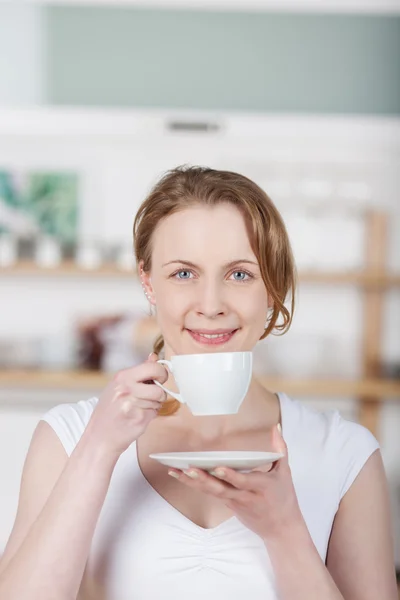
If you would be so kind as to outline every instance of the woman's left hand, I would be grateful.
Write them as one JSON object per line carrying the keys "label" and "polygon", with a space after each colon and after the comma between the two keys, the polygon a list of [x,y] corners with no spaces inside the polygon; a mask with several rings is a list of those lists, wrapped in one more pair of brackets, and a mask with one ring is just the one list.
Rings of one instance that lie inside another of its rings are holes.
{"label": "woman's left hand", "polygon": [[287,448],[279,429],[275,426],[272,433],[273,451],[285,454],[282,458],[271,465],[255,469],[245,474],[226,467],[220,467],[210,474],[200,469],[194,468],[184,471],[169,469],[168,474],[174,473],[179,481],[191,488],[218,498],[230,509],[243,524],[258,535],[266,542],[268,538],[275,537],[303,519],[296,496],[289,465]]}

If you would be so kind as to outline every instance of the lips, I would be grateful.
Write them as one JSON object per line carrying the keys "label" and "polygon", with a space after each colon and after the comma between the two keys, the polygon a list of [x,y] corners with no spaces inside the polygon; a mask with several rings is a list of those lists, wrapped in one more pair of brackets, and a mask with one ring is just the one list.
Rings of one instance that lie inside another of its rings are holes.
{"label": "lips", "polygon": [[224,329],[208,330],[204,329],[200,330],[193,330],[187,329],[188,332],[195,341],[199,342],[204,345],[214,345],[225,344],[231,339],[238,329]]}

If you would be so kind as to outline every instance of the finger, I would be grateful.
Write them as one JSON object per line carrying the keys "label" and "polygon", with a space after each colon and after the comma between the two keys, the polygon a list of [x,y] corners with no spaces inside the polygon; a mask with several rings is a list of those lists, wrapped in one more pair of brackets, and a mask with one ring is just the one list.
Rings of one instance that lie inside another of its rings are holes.
{"label": "finger", "polygon": [[125,384],[121,382],[115,384],[111,381],[109,385],[113,390],[114,394],[114,398],[117,399],[122,397],[131,395],[131,389]]}
{"label": "finger", "polygon": [[132,389],[132,394],[139,399],[151,400],[159,402],[164,402],[167,398],[166,392],[154,384],[137,383]]}
{"label": "finger", "polygon": [[121,405],[121,409],[124,414],[129,417],[133,416],[137,413],[138,409],[143,410],[152,410],[156,412],[162,407],[162,404],[158,402],[149,400],[139,400],[135,398],[125,398]]}
{"label": "finger", "polygon": [[255,492],[259,489],[265,487],[266,483],[266,474],[259,471],[253,471],[249,473],[241,473],[227,467],[219,467],[209,473],[213,476],[230,484],[230,485],[238,490],[247,491],[253,491]]}
{"label": "finger", "polygon": [[137,382],[142,382],[158,380],[161,383],[165,383],[168,378],[168,370],[162,365],[153,361],[146,361],[146,362],[131,368],[120,371],[115,378],[118,382],[124,383],[132,385]]}
{"label": "finger", "polygon": [[271,464],[271,467],[268,472],[274,471],[274,470],[278,469],[280,462],[281,459],[279,459],[275,461]]}
{"label": "finger", "polygon": [[142,382],[158,380],[161,383],[165,383],[168,379],[169,373],[165,366],[160,364],[156,362],[148,361],[137,367],[137,370],[135,374],[137,378],[137,381]]}
{"label": "finger", "polygon": [[284,457],[280,458],[278,458],[272,462],[268,463],[269,464],[262,465],[251,470],[250,473],[260,472],[261,473],[270,473],[278,468],[280,462]]}
{"label": "finger", "polygon": [[174,477],[184,484],[191,488],[224,500],[232,499],[240,493],[239,491],[224,483],[214,478],[204,471],[192,468],[181,471],[176,469],[169,469],[168,474]]}
{"label": "finger", "polygon": [[136,400],[134,405],[139,408],[148,409],[153,409],[157,411],[161,409],[162,407],[162,402],[155,401],[151,400],[147,400],[139,399],[137,400]]}
{"label": "finger", "polygon": [[[152,364],[157,363],[158,359],[158,354],[154,352],[150,352],[150,353],[146,361]],[[148,379],[150,380],[146,380],[143,382],[147,384],[149,383],[153,383],[154,379]],[[165,383],[163,382],[161,381],[161,383]]]}

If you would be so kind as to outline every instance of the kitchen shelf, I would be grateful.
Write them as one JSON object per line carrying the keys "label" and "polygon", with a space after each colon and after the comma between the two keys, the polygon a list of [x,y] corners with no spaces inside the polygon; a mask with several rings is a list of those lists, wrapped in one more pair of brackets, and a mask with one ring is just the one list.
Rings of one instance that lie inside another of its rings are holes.
{"label": "kitchen shelf", "polygon": [[[315,379],[305,380],[268,378],[262,379],[265,386],[275,391],[283,391],[296,396],[315,397],[355,397],[359,402],[359,421],[379,439],[381,409],[382,401],[387,398],[400,399],[400,381],[393,381],[379,378],[382,371],[382,338],[385,294],[390,288],[400,288],[400,273],[391,273],[386,269],[388,244],[388,215],[378,211],[367,211],[365,215],[365,236],[364,261],[365,267],[359,271],[328,272],[324,271],[303,271],[298,274],[300,283],[334,286],[340,285],[357,287],[361,290],[363,311],[362,376],[359,380],[327,379]],[[24,388],[98,389],[102,389],[108,380],[110,375],[96,373],[78,372],[66,373],[26,371],[5,373],[0,371],[0,385]],[[105,264],[93,270],[81,268],[72,261],[63,263],[55,268],[47,268],[39,267],[32,262],[25,261],[8,268],[0,268],[0,276],[59,276],[84,277],[88,280],[101,277],[137,279],[137,275],[133,262],[131,269],[122,270],[113,264]]]}
{"label": "kitchen shelf", "polygon": [[[277,377],[266,377],[258,376],[257,379],[266,387],[274,391],[281,391],[298,396],[335,397],[355,397],[360,396],[371,397],[375,400],[383,401],[388,398],[400,399],[400,380],[378,379],[369,378],[357,380],[347,379],[296,379]],[[102,390],[110,380],[112,375],[104,372],[78,370],[74,371],[48,371],[31,369],[14,369],[10,370],[0,370],[0,386],[4,388],[25,389],[50,389],[77,390],[81,389]]]}
{"label": "kitchen shelf", "polygon": [[66,261],[55,267],[41,267],[30,261],[19,261],[16,265],[9,267],[0,267],[0,276],[4,275],[21,276],[49,276],[54,275],[58,276],[97,277],[113,277],[117,278],[124,277],[128,278],[137,277],[136,272],[133,268],[124,270],[112,265],[104,265],[100,267],[92,269],[84,268],[80,267],[72,261]]}
{"label": "kitchen shelf", "polygon": [[[61,276],[94,277],[133,278],[137,277],[135,270],[123,270],[111,265],[105,265],[95,269],[85,269],[78,266],[72,262],[64,262],[59,266],[50,268],[40,267],[29,261],[22,261],[11,267],[4,267],[0,268],[0,276],[5,275],[28,276],[26,275],[48,276],[52,275]],[[364,271],[351,272],[304,271],[299,273],[299,278],[300,282],[321,284],[329,284],[358,285],[364,287],[386,288],[393,287],[400,287],[400,274],[378,271],[366,270]]]}
{"label": "kitchen shelf", "polygon": [[365,270],[356,272],[322,272],[312,271],[299,273],[299,280],[302,282],[324,284],[341,284],[358,285],[362,287],[388,288],[391,287],[400,287],[400,274],[394,273],[389,273],[377,272]]}

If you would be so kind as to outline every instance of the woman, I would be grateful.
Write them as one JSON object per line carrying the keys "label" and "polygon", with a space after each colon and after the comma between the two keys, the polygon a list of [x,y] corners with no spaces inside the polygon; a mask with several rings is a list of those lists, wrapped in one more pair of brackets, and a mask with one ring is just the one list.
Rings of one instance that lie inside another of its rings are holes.
{"label": "woman", "polygon": [[[293,313],[283,303],[294,290],[295,270],[285,226],[270,199],[255,183],[238,174],[202,168],[181,168],[170,172],[157,184],[139,210],[134,225],[135,252],[142,284],[163,335],[147,362],[118,373],[98,398],[59,406],[46,413],[35,431],[24,468],[18,514],[0,569],[0,597],[9,600],[71,600],[84,591],[86,582],[95,587],[94,597],[118,600],[209,598],[267,600],[395,600],[396,594],[386,478],[377,441],[365,428],[342,419],[337,412],[318,413],[283,395],[267,391],[254,378],[238,415],[194,417],[187,408],[167,399],[154,381],[174,386],[172,378],[156,360],[162,349],[167,359],[174,354],[250,350],[273,330],[287,330]],[[285,455],[271,470],[259,469],[243,475],[225,467],[211,475],[196,468],[185,472],[166,468],[148,457],[153,451],[208,450],[281,450]]]}

